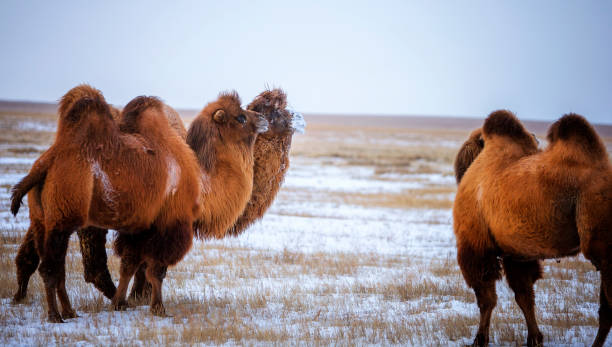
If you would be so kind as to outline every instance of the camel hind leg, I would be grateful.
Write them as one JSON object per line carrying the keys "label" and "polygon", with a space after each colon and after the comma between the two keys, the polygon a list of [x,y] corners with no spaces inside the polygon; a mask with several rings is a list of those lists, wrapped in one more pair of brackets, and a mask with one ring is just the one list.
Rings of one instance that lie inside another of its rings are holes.
{"label": "camel hind leg", "polygon": [[97,289],[102,292],[105,297],[112,299],[116,292],[116,288],[110,275],[107,263],[107,257],[105,245],[106,241],[107,230],[94,227],[82,228],[77,231],[78,234],[84,270],[84,277],[86,282],[94,284]]}
{"label": "camel hind leg", "polygon": [[472,346],[486,346],[489,342],[489,332],[491,315],[497,301],[495,282],[501,278],[501,268],[496,254],[494,250],[477,251],[466,243],[458,245],[458,260],[460,268],[468,286],[474,289],[480,313],[480,321],[479,328]]}
{"label": "camel hind leg", "polygon": [[18,289],[14,296],[13,301],[14,303],[18,303],[24,300],[27,294],[27,290],[30,278],[39,266],[40,258],[37,252],[35,244],[35,228],[39,228],[41,233],[44,232],[41,225],[37,224],[36,221],[32,221],[20,246],[15,260]]}
{"label": "camel hind leg", "polygon": [[535,281],[541,278],[541,267],[539,261],[533,261],[523,262],[515,261],[506,257],[503,261],[503,265],[507,281],[509,285],[514,292],[516,301],[523,313],[527,324],[528,331],[527,346],[542,346],[543,337],[538,327],[535,312],[535,299],[533,287]]}
{"label": "camel hind leg", "polygon": [[46,296],[48,311],[48,321],[56,323],[63,322],[59,312],[56,300],[56,296],[58,293],[58,287],[62,278],[62,273],[66,270],[61,268],[65,265],[65,258],[68,246],[68,242],[70,234],[68,231],[54,229],[49,232],[45,241],[45,245],[41,255],[41,262],[38,270],[43,280],[45,287]]}

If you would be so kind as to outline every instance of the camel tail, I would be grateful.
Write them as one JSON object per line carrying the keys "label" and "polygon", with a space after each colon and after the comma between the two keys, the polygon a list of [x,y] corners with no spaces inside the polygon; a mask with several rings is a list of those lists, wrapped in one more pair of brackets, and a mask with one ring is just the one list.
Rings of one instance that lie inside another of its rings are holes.
{"label": "camel tail", "polygon": [[472,163],[480,153],[484,147],[484,141],[482,138],[482,129],[477,129],[471,133],[469,138],[464,142],[456,156],[454,164],[454,168],[456,179],[456,183],[459,184],[463,176]]}
{"label": "camel tail", "polygon": [[592,126],[585,118],[577,114],[571,113],[563,116],[559,120],[552,124],[548,131],[547,138],[551,145],[557,142],[562,141],[574,144],[590,157],[595,156],[600,158],[607,157],[605,146]]}
{"label": "camel tail", "polygon": [[34,187],[44,185],[46,177],[51,161],[47,159],[46,153],[37,160],[28,174],[16,184],[12,187],[11,204],[11,213],[16,216],[22,204],[23,197]]}
{"label": "camel tail", "polygon": [[60,118],[67,118],[70,111],[75,105],[79,101],[84,99],[99,100],[103,101],[104,105],[106,102],[101,92],[89,85],[85,84],[81,84],[69,90],[61,99],[59,103],[59,112]]}

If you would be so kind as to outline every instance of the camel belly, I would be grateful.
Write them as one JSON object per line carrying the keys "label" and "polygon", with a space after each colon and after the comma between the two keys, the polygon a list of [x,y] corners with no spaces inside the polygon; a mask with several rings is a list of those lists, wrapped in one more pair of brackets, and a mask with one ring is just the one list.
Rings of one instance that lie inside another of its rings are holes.
{"label": "camel belly", "polygon": [[543,259],[563,257],[577,254],[580,249],[580,239],[576,228],[574,224],[567,221],[563,223],[550,223],[550,221],[542,222],[524,219],[519,219],[514,223],[510,223],[502,225],[490,225],[490,231],[497,245],[504,254],[512,254],[527,259]]}

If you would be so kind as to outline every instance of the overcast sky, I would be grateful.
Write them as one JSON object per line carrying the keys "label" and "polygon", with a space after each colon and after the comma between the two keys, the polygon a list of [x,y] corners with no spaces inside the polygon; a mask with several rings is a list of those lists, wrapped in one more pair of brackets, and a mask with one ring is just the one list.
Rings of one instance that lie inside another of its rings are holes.
{"label": "overcast sky", "polygon": [[484,117],[494,109],[505,108],[513,110],[521,118],[553,120],[568,112],[577,112],[596,122],[612,123],[612,1],[299,1],[23,1],[3,0],[0,5],[0,99],[55,101],[76,84],[86,82],[102,90],[109,102],[122,105],[138,94],[157,95],[175,107],[201,108],[223,90],[236,89],[246,103],[267,86],[284,87],[292,107],[303,112],[331,113],[445,115]]}

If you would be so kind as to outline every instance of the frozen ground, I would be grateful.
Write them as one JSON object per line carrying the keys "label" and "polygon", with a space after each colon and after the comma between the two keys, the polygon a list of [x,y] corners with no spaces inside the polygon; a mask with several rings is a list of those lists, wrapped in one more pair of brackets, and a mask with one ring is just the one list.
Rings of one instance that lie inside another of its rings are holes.
{"label": "frozen ground", "polygon": [[[403,166],[381,174],[380,163],[351,165],[348,160],[306,155],[309,144],[327,137],[308,132],[296,138],[296,149],[285,184],[274,204],[263,219],[239,237],[196,243],[186,258],[169,272],[164,285],[164,299],[169,318],[152,317],[145,303],[122,313],[110,310],[106,299],[83,280],[79,252],[73,235],[69,252],[67,285],[70,297],[80,316],[63,324],[47,324],[41,281],[36,273],[32,278],[26,304],[14,305],[10,300],[16,288],[13,260],[21,238],[28,226],[27,208],[22,209],[16,219],[8,213],[10,187],[26,173],[36,156],[37,146],[27,143],[3,143],[5,156],[0,157],[0,239],[3,288],[0,292],[0,345],[56,344],[85,346],[102,344],[151,345],[197,344],[256,345],[460,345],[471,342],[478,323],[478,312],[473,294],[464,283],[457,266],[450,208],[433,208],[426,206],[389,207],[380,201],[380,196],[392,199],[408,194],[430,194],[430,190],[451,192],[432,196],[452,202],[454,189],[451,161],[445,160],[427,162],[429,172],[419,172]],[[547,345],[581,346],[592,343],[596,332],[599,283],[599,276],[583,258],[545,262],[545,279],[538,282],[536,293],[539,321]],[[522,316],[506,283],[498,282],[498,305],[493,315],[491,341],[492,345],[520,345],[526,341],[526,329]],[[11,117],[11,131],[50,132],[48,123],[38,124],[34,118],[15,124]],[[407,147],[419,137],[391,131],[399,144]],[[368,143],[366,130],[356,134],[342,134],[356,143]],[[467,133],[439,140],[442,146],[460,142]],[[350,200],[355,195],[378,197],[370,204]],[[117,258],[111,255],[110,264],[112,275],[117,278]],[[30,148],[22,154],[19,147]]]}

